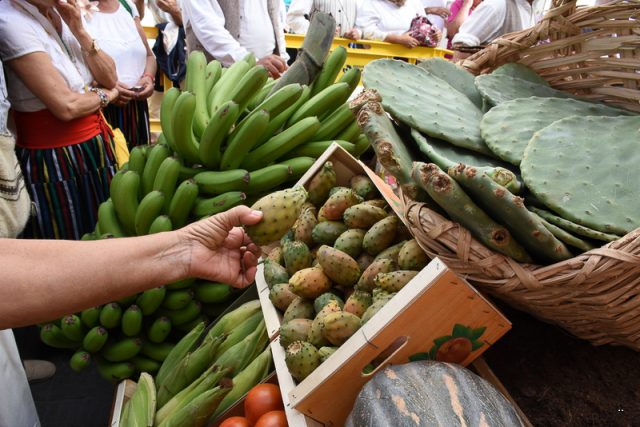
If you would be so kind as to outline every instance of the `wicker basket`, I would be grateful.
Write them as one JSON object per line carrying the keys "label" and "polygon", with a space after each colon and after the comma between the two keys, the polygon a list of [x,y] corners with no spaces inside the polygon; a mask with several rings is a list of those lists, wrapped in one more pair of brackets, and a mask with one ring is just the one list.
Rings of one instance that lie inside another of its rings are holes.
{"label": "wicker basket", "polygon": [[[492,251],[473,238],[469,231],[426,207],[404,197],[405,216],[414,235],[429,256],[442,258],[449,266],[479,288],[543,320],[560,325],[573,334],[597,345],[606,344],[624,345],[640,352],[640,229],[602,247],[565,261],[547,266],[522,264]],[[507,35],[463,62],[466,67],[475,72],[488,72],[505,62],[522,62],[535,69],[555,87],[590,98],[620,105],[632,110],[640,110],[640,20],[630,20],[630,16],[640,18],[640,1],[623,1],[604,6],[576,10],[574,1],[550,11],[540,23],[532,29]]]}

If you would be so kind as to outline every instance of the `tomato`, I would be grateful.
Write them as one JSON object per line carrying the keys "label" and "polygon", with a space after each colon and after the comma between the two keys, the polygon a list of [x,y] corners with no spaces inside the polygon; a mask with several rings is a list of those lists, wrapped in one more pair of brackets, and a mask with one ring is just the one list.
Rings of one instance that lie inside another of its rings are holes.
{"label": "tomato", "polygon": [[279,410],[268,412],[261,416],[255,424],[254,427],[288,427],[286,416],[284,411]]}
{"label": "tomato", "polygon": [[264,414],[271,411],[280,410],[284,408],[279,388],[277,385],[267,383],[263,384],[260,384],[252,388],[247,395],[244,404],[244,412],[245,416],[253,426],[259,418]]}
{"label": "tomato", "polygon": [[251,427],[251,423],[246,419],[248,418],[238,416],[234,416],[226,419],[218,426],[221,427]]}

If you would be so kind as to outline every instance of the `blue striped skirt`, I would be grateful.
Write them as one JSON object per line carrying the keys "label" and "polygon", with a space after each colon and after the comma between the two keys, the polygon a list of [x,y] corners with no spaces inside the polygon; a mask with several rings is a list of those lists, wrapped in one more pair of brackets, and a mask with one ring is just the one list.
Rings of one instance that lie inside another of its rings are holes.
{"label": "blue striped skirt", "polygon": [[145,145],[149,143],[150,137],[149,113],[147,100],[134,100],[123,106],[119,106],[111,104],[104,109],[103,113],[108,123],[114,128],[119,128],[124,135],[126,139],[129,149],[139,145]]}

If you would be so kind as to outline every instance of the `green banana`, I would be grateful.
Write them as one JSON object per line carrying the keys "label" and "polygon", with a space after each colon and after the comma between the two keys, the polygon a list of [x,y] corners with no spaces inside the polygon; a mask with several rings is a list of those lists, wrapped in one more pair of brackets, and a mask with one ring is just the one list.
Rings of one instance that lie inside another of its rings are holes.
{"label": "green banana", "polygon": [[336,109],[345,102],[349,95],[350,88],[347,83],[336,83],[324,89],[312,97],[297,110],[291,117],[288,122],[289,127],[294,124],[305,118],[310,117],[319,116],[328,111],[332,111]]}
{"label": "green banana", "polygon": [[122,317],[121,323],[121,327],[122,331],[125,336],[131,337],[135,336],[139,334],[142,328],[143,316],[141,311],[139,307],[134,304],[127,308],[124,313]]}
{"label": "green banana", "polygon": [[167,144],[174,150],[175,145],[174,142],[173,119],[175,104],[180,94],[180,90],[174,87],[172,87],[163,94],[160,112],[160,122],[163,135]]}
{"label": "green banana", "polygon": [[101,356],[106,360],[112,362],[120,362],[128,360],[137,355],[142,350],[142,341],[138,338],[126,338],[118,342],[112,343],[108,343],[101,349]]}
{"label": "green banana", "polygon": [[267,141],[283,127],[294,112],[298,110],[309,98],[310,94],[310,88],[307,86],[303,86],[302,92],[297,100],[291,105],[272,119],[271,119],[267,128],[263,133],[263,135],[255,146],[258,147]]}
{"label": "green banana", "polygon": [[180,290],[168,291],[166,294],[161,306],[170,310],[179,310],[185,308],[193,299],[193,292],[189,289],[184,289]]}
{"label": "green banana", "polygon": [[83,371],[89,364],[91,360],[91,355],[85,351],[79,350],[74,353],[70,359],[70,366],[74,371],[79,372]]}
{"label": "green banana", "polygon": [[168,215],[160,215],[154,219],[149,228],[148,234],[156,234],[156,233],[172,231],[173,227],[172,222]]}
{"label": "green banana", "polygon": [[[193,350],[205,327],[204,322],[198,325],[183,337],[162,360],[164,360],[156,376],[156,383],[159,388],[174,369],[189,352]],[[145,353],[146,347],[153,348],[153,345],[145,343],[143,347],[143,354],[158,360],[150,354]]]}
{"label": "green banana", "polygon": [[136,172],[142,177],[147,156],[147,150],[142,146],[136,146],[131,149],[128,164],[128,170]]}
{"label": "green banana", "polygon": [[334,111],[325,119],[321,123],[321,125],[317,132],[311,137],[311,141],[322,141],[334,139],[342,131],[348,127],[351,123],[355,123],[355,117],[349,108],[348,104],[344,103],[339,108]]}
{"label": "green banana", "polygon": [[166,289],[169,291],[184,289],[191,287],[191,285],[195,282],[195,278],[186,278],[175,282],[169,283],[171,284],[166,285]]}
{"label": "green banana", "polygon": [[95,326],[86,334],[82,342],[82,347],[87,351],[93,353],[100,351],[107,341],[109,334],[105,328],[101,326]]}
{"label": "green banana", "polygon": [[298,181],[310,168],[316,161],[316,157],[302,156],[298,157],[294,157],[290,159],[278,163],[287,166],[290,168],[290,174],[289,181]]}
{"label": "green banana", "polygon": [[269,113],[264,110],[260,110],[254,114],[252,113],[248,119],[240,124],[232,133],[229,138],[227,146],[222,156],[220,167],[222,171],[237,169],[245,156],[257,143],[269,124]]}
{"label": "green banana", "polygon": [[89,328],[92,328],[98,325],[99,321],[100,306],[97,307],[93,307],[86,309],[81,312],[80,317],[84,325]]}
{"label": "green banana", "polygon": [[153,190],[157,190],[163,193],[165,200],[163,206],[163,212],[168,213],[169,207],[172,199],[175,192],[180,170],[180,162],[174,157],[168,157],[161,164],[154,180]]}
{"label": "green banana", "polygon": [[166,292],[165,287],[159,287],[151,289],[145,291],[139,295],[136,301],[136,305],[140,308],[144,316],[148,316],[155,312],[160,306],[165,296]]}
{"label": "green banana", "polygon": [[206,199],[198,199],[193,208],[192,212],[196,217],[200,218],[217,214],[218,213],[223,212],[233,207],[242,203],[246,198],[246,194],[239,191],[230,191],[214,197]]}
{"label": "green banana", "polygon": [[354,121],[337,135],[335,139],[350,142],[355,142],[362,132],[356,121]]}
{"label": "green banana", "polygon": [[210,101],[208,102],[209,114],[212,115],[227,101],[231,100],[231,95],[242,78],[252,67],[245,61],[236,61],[232,66],[227,69],[213,88],[210,94]]}
{"label": "green banana", "polygon": [[209,318],[203,313],[201,313],[193,319],[185,323],[176,326],[177,330],[183,333],[187,333],[188,332],[192,329],[198,324],[203,322],[206,324],[210,323],[209,322]]}
{"label": "green banana", "polygon": [[212,171],[202,172],[194,176],[194,180],[198,186],[200,192],[213,195],[225,193],[231,191],[238,191],[247,188],[250,179],[250,175],[248,171],[244,169],[231,169],[233,170],[219,171]]}
{"label": "green banana", "polygon": [[111,198],[108,198],[105,202],[101,203],[98,209],[98,218],[99,228],[101,232],[111,234],[117,237],[125,237],[126,233],[123,229],[121,224],[119,223],[113,202]]}
{"label": "green banana", "polygon": [[166,342],[160,343],[154,343],[147,341],[143,341],[143,347],[141,353],[143,355],[159,362],[163,362],[173,350],[175,348],[175,344]]}
{"label": "green banana", "polygon": [[198,282],[193,287],[196,299],[201,302],[207,304],[225,302],[231,294],[231,286],[227,284],[208,282]]}
{"label": "green banana", "polygon": [[165,341],[172,329],[172,324],[170,319],[166,316],[162,316],[153,321],[147,332],[147,335],[150,341],[154,343],[161,343]]}
{"label": "green banana", "polygon": [[343,46],[339,46],[329,54],[325,60],[321,70],[314,81],[312,87],[312,96],[315,95],[331,85],[335,82],[336,78],[342,69],[347,58],[347,50]]}
{"label": "green banana", "polygon": [[125,308],[129,306],[134,303],[136,299],[138,294],[131,294],[133,295],[126,296],[121,298],[116,301],[122,308]]}
{"label": "green banana", "polygon": [[274,189],[288,180],[292,176],[292,171],[289,166],[282,164],[274,164],[254,171],[250,173],[250,177],[249,184],[247,188],[247,194],[251,195]]}
{"label": "green banana", "polygon": [[64,316],[61,320],[61,329],[64,335],[69,339],[73,341],[80,341],[84,338],[84,333],[83,326],[81,320],[78,316],[74,314]]}
{"label": "green banana", "polygon": [[308,142],[301,145],[290,151],[286,156],[288,158],[293,158],[302,156],[306,156],[318,158],[331,144],[335,142],[348,152],[352,154],[355,152],[355,145],[349,142],[340,140],[333,140],[331,141],[320,141]]}
{"label": "green banana", "polygon": [[248,103],[247,108],[250,111],[254,110],[260,104],[265,100],[271,89],[277,81],[269,77],[265,84]]}
{"label": "green banana", "polygon": [[111,198],[118,218],[128,235],[135,235],[135,217],[138,206],[138,190],[140,183],[140,177],[135,171],[126,171],[119,180],[112,180],[111,193]]}
{"label": "green banana", "polygon": [[135,217],[135,231],[138,236],[143,236],[148,234],[150,226],[157,216],[159,216],[162,210],[165,199],[165,195],[161,191],[153,190],[144,197],[139,204]]}
{"label": "green banana", "polygon": [[110,381],[117,382],[121,381],[132,376],[135,372],[135,367],[132,363],[128,362],[112,363],[99,358],[96,360],[99,373],[106,379]]}
{"label": "green banana", "polygon": [[189,92],[183,92],[178,99],[174,108],[175,112],[172,124],[175,138],[174,140],[175,150],[179,155],[192,164],[196,164],[200,163],[199,152],[199,144],[193,132],[193,121],[196,108],[196,96]]}
{"label": "green banana", "polygon": [[143,192],[145,195],[152,191],[156,176],[161,165],[170,155],[170,149],[165,145],[157,144],[150,150],[141,179]]}
{"label": "green banana", "polygon": [[303,86],[297,83],[284,86],[276,92],[269,96],[251,111],[266,110],[271,117],[275,117],[297,102],[303,91]]}
{"label": "green banana", "polygon": [[[207,65],[205,69],[205,95],[209,96],[208,95],[221,76],[222,72],[222,66],[220,62],[216,60],[211,60]],[[208,112],[208,105],[207,110]]]}
{"label": "green banana", "polygon": [[133,363],[135,367],[138,372],[145,372],[151,374],[155,374],[160,367],[160,363],[153,359],[143,356],[139,354],[131,359],[131,363]]}
{"label": "green banana", "polygon": [[351,153],[355,156],[354,157],[358,158],[370,147],[370,143],[368,137],[363,133],[361,133],[358,137],[354,143],[355,147],[353,152]]}
{"label": "green banana", "polygon": [[235,123],[241,111],[238,104],[232,101],[229,101],[220,107],[212,116],[201,138],[199,149],[199,155],[203,164],[212,170],[218,170],[221,158],[221,147],[230,130]]}
{"label": "green banana", "polygon": [[192,123],[194,135],[198,138],[202,135],[209,119],[207,104],[206,79],[206,72],[207,62],[204,53],[200,51],[192,51],[189,55],[187,62],[186,90],[194,94],[196,105]]}
{"label": "green banana", "polygon": [[109,329],[117,327],[120,323],[122,314],[122,309],[118,303],[113,302],[103,306],[100,312],[100,324],[106,328]]}
{"label": "green banana", "polygon": [[177,326],[188,322],[192,320],[199,315],[202,309],[200,302],[191,300],[184,308],[177,310],[162,310],[161,313],[170,319],[173,325]]}
{"label": "green banana", "polygon": [[307,141],[320,127],[320,123],[316,117],[308,117],[301,120],[282,132],[271,138],[265,143],[248,154],[243,160],[241,166],[246,169],[251,170],[256,170],[262,165],[269,164],[278,159],[301,144]]}
{"label": "green banana", "polygon": [[251,98],[263,87],[267,80],[269,74],[265,67],[261,66],[253,66],[239,81],[235,86],[230,93],[229,98],[238,104],[240,108],[240,111],[244,111]]}
{"label": "green banana", "polygon": [[338,79],[338,83],[347,83],[349,86],[352,93],[358,85],[360,81],[362,72],[361,68],[355,67],[351,67]]}
{"label": "green banana", "polygon": [[148,427],[153,426],[156,409],[156,388],[152,376],[143,371],[140,375],[137,386],[127,405],[129,405],[126,418],[123,418],[120,427]]}
{"label": "green banana", "polygon": [[179,180],[181,181],[193,178],[196,174],[206,170],[202,165],[195,165],[189,166],[181,165],[179,175]]}
{"label": "green banana", "polygon": [[71,340],[64,335],[59,327],[53,323],[49,323],[44,325],[40,330],[40,337],[42,341],[46,344],[51,347],[65,349],[74,349],[79,347],[79,343],[75,341]]}
{"label": "green banana", "polygon": [[177,229],[181,228],[186,224],[189,213],[194,205],[198,195],[198,185],[194,179],[188,179],[181,183],[176,190],[170,202],[168,214],[171,221],[171,225]]}

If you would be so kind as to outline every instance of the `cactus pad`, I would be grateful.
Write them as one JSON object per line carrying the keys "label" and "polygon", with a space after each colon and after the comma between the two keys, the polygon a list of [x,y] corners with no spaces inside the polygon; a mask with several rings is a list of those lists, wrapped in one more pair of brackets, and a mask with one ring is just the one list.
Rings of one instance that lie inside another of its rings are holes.
{"label": "cactus pad", "polygon": [[573,96],[565,92],[560,91],[544,85],[506,75],[501,75],[489,74],[487,75],[481,75],[476,77],[475,82],[478,89],[489,103],[495,106],[507,101],[519,98],[526,98],[534,96],[541,97],[573,98]]}
{"label": "cactus pad", "polygon": [[527,66],[519,63],[506,63],[499,67],[494,70],[491,74],[498,75],[505,75],[529,81],[535,83],[543,85],[548,86],[548,82],[534,71],[534,70]]}
{"label": "cactus pad", "polygon": [[423,69],[417,66],[400,61],[388,59],[380,59],[372,62],[365,66],[363,76],[364,87],[376,89],[381,94],[383,107],[400,121],[433,137],[444,139],[455,145],[486,154],[491,152],[481,139],[479,125],[483,113],[476,105],[446,82]]}
{"label": "cactus pad", "polygon": [[528,187],[540,201],[564,218],[584,226],[607,233],[625,234],[640,226],[640,190],[636,167],[640,162],[640,117],[571,117],[558,121],[536,133],[527,147],[521,166],[524,180]]}
{"label": "cactus pad", "polygon": [[434,57],[421,62],[418,66],[429,72],[448,83],[474,103],[478,108],[482,108],[483,101],[482,96],[476,87],[474,82],[475,76],[466,70],[450,61],[438,57]]}
{"label": "cactus pad", "polygon": [[530,205],[529,209],[548,222],[576,235],[606,242],[618,240],[621,236],[600,232],[574,223],[563,218],[559,217],[548,211],[531,206]]}
{"label": "cactus pad", "polygon": [[493,108],[483,117],[480,127],[482,136],[489,147],[498,157],[515,165],[519,165],[527,145],[534,133],[560,119],[572,116],[621,116],[622,111],[604,105],[569,99],[534,97],[529,98],[520,98],[505,102]]}

